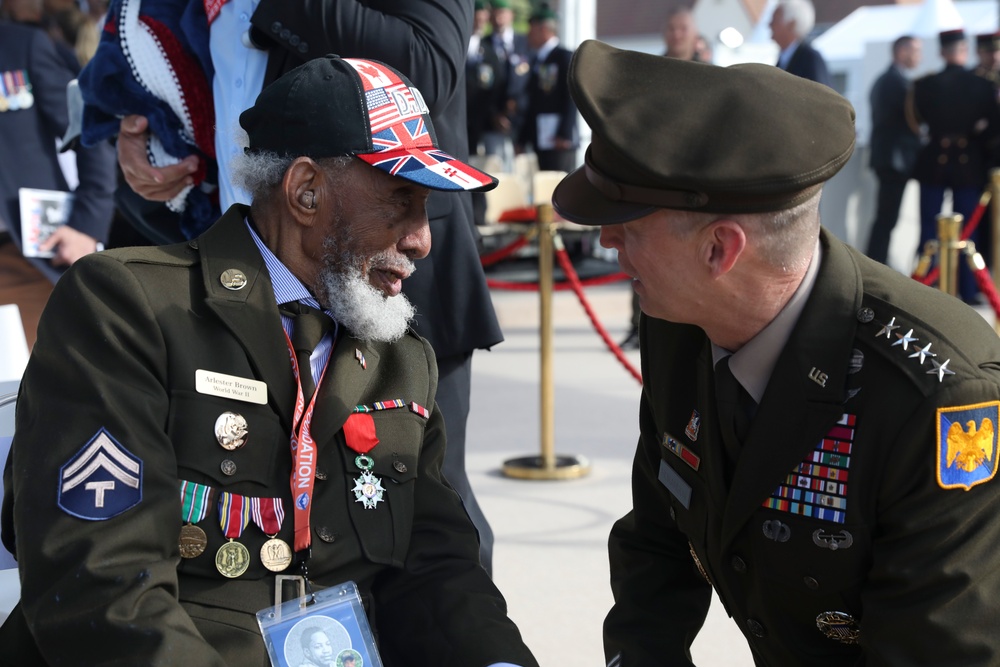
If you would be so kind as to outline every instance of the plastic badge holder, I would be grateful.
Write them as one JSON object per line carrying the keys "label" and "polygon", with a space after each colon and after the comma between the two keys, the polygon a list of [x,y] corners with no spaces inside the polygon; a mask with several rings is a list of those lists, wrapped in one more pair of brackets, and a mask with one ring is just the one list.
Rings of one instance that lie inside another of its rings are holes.
{"label": "plastic badge holder", "polygon": [[308,604],[303,603],[307,598],[299,598],[260,611],[256,614],[272,666],[277,667],[302,667],[314,665],[326,667],[382,667],[356,584],[352,580],[343,584],[316,592]]}

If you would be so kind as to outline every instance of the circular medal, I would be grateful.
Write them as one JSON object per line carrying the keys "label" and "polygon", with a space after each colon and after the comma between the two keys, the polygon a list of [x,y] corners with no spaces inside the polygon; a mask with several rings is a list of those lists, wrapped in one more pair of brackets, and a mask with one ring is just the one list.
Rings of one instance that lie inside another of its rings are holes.
{"label": "circular medal", "polygon": [[248,549],[240,543],[232,540],[222,545],[216,554],[215,561],[217,569],[223,576],[230,578],[235,578],[241,576],[248,569],[250,561],[250,555]]}
{"label": "circular medal", "polygon": [[248,425],[246,419],[241,415],[237,413],[227,411],[220,414],[215,423],[214,430],[218,443],[225,449],[230,451],[238,449],[246,444],[248,437]]}
{"label": "circular medal", "polygon": [[290,565],[292,558],[292,553],[288,544],[282,540],[277,538],[271,538],[265,542],[261,549],[260,554],[261,560],[264,567],[273,572],[280,572],[286,569]]}
{"label": "circular medal", "polygon": [[227,269],[221,274],[220,279],[221,284],[227,289],[234,291],[240,290],[247,284],[248,280],[247,276],[241,271],[237,269]]}
{"label": "circular medal", "polygon": [[182,526],[179,537],[179,548],[181,557],[189,559],[194,558],[201,555],[207,546],[207,536],[201,528],[189,523]]}
{"label": "circular medal", "polygon": [[10,108],[10,104],[6,96],[0,93],[0,112],[5,112]]}
{"label": "circular medal", "polygon": [[33,94],[26,88],[22,88],[18,95],[20,106],[23,109],[28,109],[33,106],[34,98]]}

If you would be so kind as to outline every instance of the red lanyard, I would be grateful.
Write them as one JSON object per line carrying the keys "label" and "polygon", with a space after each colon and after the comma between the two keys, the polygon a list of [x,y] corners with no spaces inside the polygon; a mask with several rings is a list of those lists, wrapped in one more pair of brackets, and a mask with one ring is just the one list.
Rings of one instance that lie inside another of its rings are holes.
{"label": "red lanyard", "polygon": [[294,411],[290,444],[293,462],[293,469],[291,477],[291,490],[294,509],[294,551],[298,552],[309,548],[311,544],[310,521],[310,509],[315,481],[316,457],[316,447],[311,435],[311,422],[316,400],[332,354],[325,364],[308,406],[305,405],[300,378],[300,371],[292,343],[286,331],[285,336],[293,368],[296,385],[296,402]]}

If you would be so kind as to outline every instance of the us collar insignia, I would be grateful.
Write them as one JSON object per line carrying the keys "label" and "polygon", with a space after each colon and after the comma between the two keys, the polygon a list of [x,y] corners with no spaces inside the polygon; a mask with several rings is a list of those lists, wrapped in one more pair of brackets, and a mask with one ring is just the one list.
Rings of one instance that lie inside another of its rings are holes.
{"label": "us collar insignia", "polygon": [[762,505],[767,508],[842,524],[846,522],[847,489],[848,477],[855,430],[856,415],[845,413],[815,448],[785,479]]}
{"label": "us collar insignia", "polygon": [[668,433],[664,433],[662,441],[662,445],[669,451],[676,455],[694,470],[698,471],[700,464],[700,457],[689,448]]}
{"label": "us collar insignia", "polygon": [[692,441],[696,441],[699,435],[701,420],[700,415],[697,410],[693,410],[689,421],[685,429],[685,435]]}
{"label": "us collar insignia", "polygon": [[1000,420],[1000,400],[984,403],[954,407],[945,407],[937,409],[937,482],[942,489],[969,489],[992,479],[996,475],[998,464],[997,439],[997,425]]}

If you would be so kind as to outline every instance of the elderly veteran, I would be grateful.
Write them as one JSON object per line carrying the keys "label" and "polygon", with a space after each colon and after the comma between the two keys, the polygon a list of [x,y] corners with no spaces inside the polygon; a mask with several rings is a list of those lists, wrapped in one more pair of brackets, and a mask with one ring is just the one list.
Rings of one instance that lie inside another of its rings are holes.
{"label": "elderly veteran", "polygon": [[275,604],[276,574],[299,576],[313,592],[351,580],[358,586],[386,665],[537,665],[505,611],[505,602],[479,564],[477,534],[457,495],[441,478],[445,426],[435,405],[436,365],[430,346],[407,327],[413,313],[399,287],[431,245],[424,205],[430,190],[490,189],[496,181],[440,151],[421,95],[401,73],[379,62],[330,56],[308,62],[274,82],[240,118],[250,142],[239,173],[253,196],[252,206],[234,206],[203,235],[185,244],[107,252],[80,260],[58,285],[41,323],[39,338],[21,387],[12,456],[5,479],[4,539],[18,557],[23,598],[0,632],[3,659],[18,665],[269,665],[255,613]]}
{"label": "elderly veteran", "polygon": [[618,50],[591,40],[579,47],[568,76],[576,103],[594,133],[584,167],[565,178],[554,191],[554,206],[567,220],[601,227],[601,242],[618,250],[621,267],[632,277],[644,313],[640,329],[643,381],[639,442],[633,470],[633,510],[614,525],[609,543],[614,605],[604,624],[608,664],[630,667],[691,665],[690,647],[706,616],[713,588],[748,640],[757,665],[1000,665],[1000,481],[995,480],[1000,399],[1000,341],[981,316],[958,300],[910,280],[845,245],[820,226],[818,206],[823,184],[845,164],[855,147],[854,113],[847,100],[825,86],[756,63],[723,68]]}

